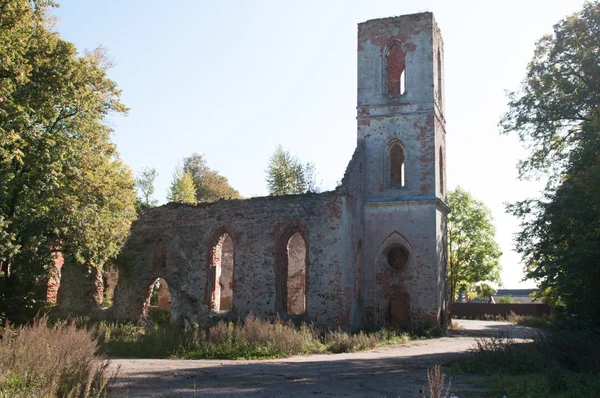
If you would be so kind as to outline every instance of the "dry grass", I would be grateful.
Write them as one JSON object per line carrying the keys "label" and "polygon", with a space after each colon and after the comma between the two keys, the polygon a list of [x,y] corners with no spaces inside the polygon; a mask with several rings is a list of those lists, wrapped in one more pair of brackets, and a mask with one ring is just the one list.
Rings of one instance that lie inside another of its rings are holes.
{"label": "dry grass", "polygon": [[400,344],[415,339],[438,337],[440,331],[433,329],[424,330],[422,334],[411,334],[389,329],[351,334],[340,330],[334,331],[319,330],[312,325],[303,323],[298,327],[290,321],[285,322],[279,319],[273,321],[265,320],[250,314],[244,319],[234,322],[221,321],[210,327],[187,324],[156,324],[152,326],[143,327],[129,323],[113,323],[101,322],[87,326],[97,338],[102,350],[110,356],[124,357],[157,358],[179,357],[184,358],[248,359],[287,357],[293,355],[329,352],[338,353],[372,349],[378,345],[391,344]]}
{"label": "dry grass", "polygon": [[373,334],[368,335],[361,331],[357,334],[351,335],[340,330],[339,330],[326,333],[324,339],[325,344],[331,352],[336,353],[353,352],[372,349],[376,347],[378,342],[377,336]]}
{"label": "dry grass", "polygon": [[108,370],[109,362],[96,355],[97,343],[86,330],[79,329],[72,323],[63,322],[49,328],[46,318],[36,319],[31,326],[23,326],[16,328],[10,326],[0,329],[0,397],[101,397],[106,395],[107,384],[110,378]]}
{"label": "dry grass", "polygon": [[446,387],[445,379],[445,375],[441,371],[440,365],[435,365],[434,367],[427,370],[428,390],[428,395],[423,394],[427,398],[445,398],[449,397],[450,393],[451,383],[450,379]]}

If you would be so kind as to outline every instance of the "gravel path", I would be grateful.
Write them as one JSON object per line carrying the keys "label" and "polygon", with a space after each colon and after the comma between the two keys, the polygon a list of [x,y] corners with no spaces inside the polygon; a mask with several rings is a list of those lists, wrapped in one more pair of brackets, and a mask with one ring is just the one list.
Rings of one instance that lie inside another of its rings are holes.
{"label": "gravel path", "polygon": [[[324,396],[363,397],[421,397],[420,391],[426,384],[426,369],[466,354],[476,341],[476,336],[506,333],[515,338],[528,338],[535,330],[502,322],[458,321],[463,326],[452,337],[415,341],[400,345],[381,347],[374,350],[356,353],[310,355],[274,360],[248,360],[242,361],[220,360],[165,360],[115,359],[112,366],[120,366],[118,377],[111,389],[111,396],[122,397],[284,397]],[[476,391],[471,385],[473,377],[460,375],[452,378],[452,392],[459,396],[466,391]]]}

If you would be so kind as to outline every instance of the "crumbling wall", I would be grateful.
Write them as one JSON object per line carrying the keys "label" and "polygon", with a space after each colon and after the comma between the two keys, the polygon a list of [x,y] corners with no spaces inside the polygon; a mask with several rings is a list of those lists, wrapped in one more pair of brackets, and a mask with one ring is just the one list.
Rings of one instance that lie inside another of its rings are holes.
{"label": "crumbling wall", "polygon": [[348,226],[345,230],[345,246],[349,248],[347,251],[339,253],[342,263],[346,265],[341,269],[342,273],[344,290],[341,294],[344,299],[348,312],[340,315],[338,321],[350,325],[354,330],[365,326],[365,320],[363,286],[365,282],[363,269],[365,260],[363,254],[362,248],[365,237],[364,216],[365,179],[364,172],[365,165],[367,161],[364,142],[359,143],[346,169],[342,182],[341,190],[346,196],[344,215],[344,223]]}
{"label": "crumbling wall", "polygon": [[[345,319],[340,320],[339,314],[349,313],[344,295],[348,289],[352,290],[352,283],[340,278],[344,265],[341,254],[349,252],[345,211],[347,199],[346,193],[334,191],[325,193],[222,201],[197,205],[171,204],[147,210],[132,226],[131,233],[119,258],[115,261],[119,268],[119,281],[115,292],[113,314],[120,319],[140,319],[146,315],[144,306],[153,281],[160,277],[167,281],[172,297],[172,319],[182,317],[196,323],[220,315],[211,307],[214,297],[216,275],[212,269],[214,241],[226,230],[234,242],[233,257],[232,312],[242,317],[250,311],[261,317],[275,318],[279,291],[287,291],[287,286],[278,290],[277,279],[278,266],[276,252],[296,232],[301,231],[306,245],[306,310],[303,317],[324,326],[349,326]],[[167,250],[156,250],[164,245]],[[285,308],[279,313],[285,317]]]}
{"label": "crumbling wall", "polygon": [[57,297],[59,308],[64,312],[76,314],[84,314],[88,315],[100,309],[100,306],[103,300],[104,287],[101,270],[84,264],[78,264],[69,255],[65,254],[63,264],[61,268],[60,282]]}

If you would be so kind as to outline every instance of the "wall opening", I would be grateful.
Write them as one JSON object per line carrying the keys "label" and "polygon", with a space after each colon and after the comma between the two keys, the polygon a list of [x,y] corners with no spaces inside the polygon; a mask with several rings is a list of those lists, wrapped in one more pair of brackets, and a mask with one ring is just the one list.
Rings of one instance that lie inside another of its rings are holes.
{"label": "wall opening", "polygon": [[171,310],[171,300],[172,300],[168,285],[165,279],[161,278],[157,278],[152,285],[152,290],[150,296],[150,300],[149,304],[151,307],[155,307],[162,310]]}
{"label": "wall opening", "polygon": [[399,43],[392,43],[386,54],[387,89],[387,93],[390,95],[395,96],[401,95],[405,93],[405,54]]}
{"label": "wall opening", "polygon": [[443,91],[442,85],[443,87],[442,76],[442,67],[441,52],[440,48],[438,48],[437,55],[437,84],[438,88],[437,92],[438,96],[438,100],[440,108],[441,108],[442,104],[443,94],[442,89]]}
{"label": "wall opening", "polygon": [[223,233],[218,238],[212,249],[212,259],[209,271],[209,280],[210,302],[211,310],[215,312],[227,312],[233,310],[233,286],[234,254],[234,241],[228,233]]}
{"label": "wall opening", "polygon": [[281,240],[277,249],[277,267],[276,271],[277,285],[276,310],[282,313],[286,313],[292,315],[301,315],[306,313],[306,274],[307,252],[306,242],[301,232],[298,231]]}
{"label": "wall opening", "polygon": [[306,310],[306,244],[300,232],[296,232],[290,238],[287,245],[288,270],[287,289],[287,312],[290,314],[303,314]]}
{"label": "wall opening", "polygon": [[411,328],[410,309],[410,301],[409,296],[402,288],[392,293],[389,299],[386,317],[386,321],[390,326],[394,328],[407,330]]}
{"label": "wall opening", "polygon": [[439,190],[442,195],[444,194],[444,162],[442,149],[440,146],[439,151],[439,176],[440,186]]}
{"label": "wall opening", "polygon": [[355,261],[356,265],[355,276],[355,296],[357,301],[361,300],[361,266],[362,244],[362,240],[359,240],[357,247],[356,257]]}
{"label": "wall opening", "polygon": [[390,187],[401,187],[405,186],[404,166],[405,162],[405,158],[404,151],[400,144],[396,142],[391,147],[389,151],[390,171]]}
{"label": "wall opening", "polygon": [[387,262],[389,266],[397,270],[401,271],[405,270],[408,264],[409,260],[409,252],[407,248],[402,245],[394,245],[387,250],[386,256]]}

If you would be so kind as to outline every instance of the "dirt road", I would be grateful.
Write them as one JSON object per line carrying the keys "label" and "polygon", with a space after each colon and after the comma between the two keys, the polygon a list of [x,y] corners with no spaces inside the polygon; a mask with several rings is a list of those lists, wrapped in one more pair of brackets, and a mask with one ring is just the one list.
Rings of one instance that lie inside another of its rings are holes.
{"label": "dirt road", "polygon": [[[501,322],[462,321],[463,328],[453,336],[436,339],[416,341],[400,345],[383,347],[370,351],[356,353],[303,356],[274,360],[231,361],[227,360],[155,360],[123,359],[113,360],[113,366],[121,366],[117,380],[111,390],[112,396],[123,397],[275,397],[324,396],[363,397],[420,397],[420,391],[426,384],[426,369],[438,364],[442,365],[452,359],[466,354],[476,341],[476,335],[504,333],[516,338],[527,338],[534,330]],[[452,378],[452,392],[460,397],[463,392],[476,390],[471,384],[473,377],[459,375]]]}

